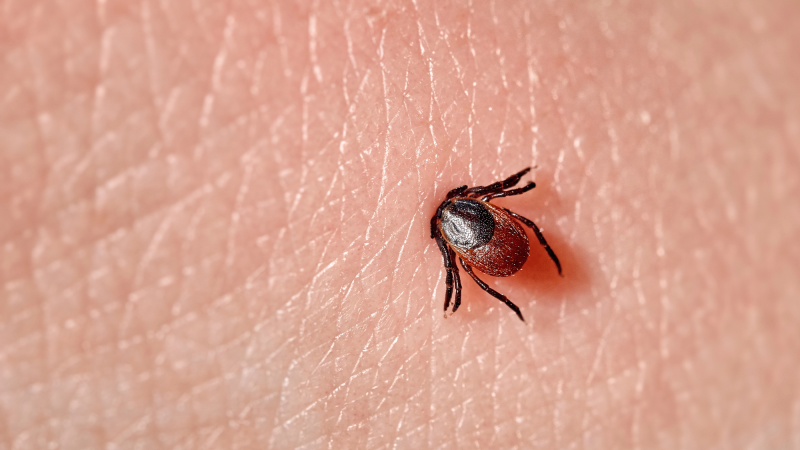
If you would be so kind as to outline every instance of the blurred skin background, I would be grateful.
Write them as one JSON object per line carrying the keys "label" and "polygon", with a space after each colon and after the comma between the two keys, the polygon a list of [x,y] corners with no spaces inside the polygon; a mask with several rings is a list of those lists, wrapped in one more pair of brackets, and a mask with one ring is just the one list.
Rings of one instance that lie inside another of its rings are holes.
{"label": "blurred skin background", "polygon": [[[0,18],[0,449],[501,448],[800,449],[800,282],[797,275],[800,261],[800,76],[798,2],[787,0],[640,2],[472,1],[454,2],[272,1],[3,1]],[[526,195],[496,201],[537,222],[565,266],[562,279],[536,244],[524,269],[512,278],[482,278],[521,307],[527,323],[464,277],[463,306],[454,316],[443,319],[444,271],[440,253],[429,236],[429,221],[447,190],[462,184],[488,184],[529,166],[538,187]]]}

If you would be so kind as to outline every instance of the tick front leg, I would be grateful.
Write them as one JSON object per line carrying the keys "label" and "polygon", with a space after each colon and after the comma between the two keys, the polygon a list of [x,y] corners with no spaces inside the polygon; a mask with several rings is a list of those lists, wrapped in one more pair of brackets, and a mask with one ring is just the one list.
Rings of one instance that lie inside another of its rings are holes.
{"label": "tick front leg", "polygon": [[515,185],[520,181],[521,177],[530,172],[531,168],[528,167],[513,175],[508,178],[502,182],[503,189],[507,189]]}
{"label": "tick front leg", "polygon": [[457,196],[463,195],[464,192],[468,190],[468,186],[466,185],[462,185],[449,191],[447,195],[446,196],[445,200],[448,200]]}
{"label": "tick front leg", "polygon": [[529,182],[525,187],[503,191],[498,192],[487,195],[480,199],[483,201],[490,201],[491,199],[504,197],[511,196],[519,195],[529,191],[536,187],[535,182]]}
{"label": "tick front leg", "polygon": [[463,194],[473,196],[473,197],[495,193],[509,188],[515,185],[520,181],[521,177],[528,173],[531,169],[528,167],[502,181],[499,181],[486,186],[478,186],[467,189]]}
{"label": "tick front leg", "polygon": [[517,314],[517,315],[524,323],[524,319],[519,308],[505,296],[499,293],[491,288],[484,282],[477,277],[474,273],[471,267],[459,258],[461,264],[464,269],[473,279],[481,288],[491,295],[504,303]]}
{"label": "tick front leg", "polygon": [[[436,239],[438,234],[437,231],[438,223],[438,219],[439,219],[438,215],[436,215],[431,219],[430,226],[430,235],[431,239]],[[438,244],[438,239],[437,242]]]}

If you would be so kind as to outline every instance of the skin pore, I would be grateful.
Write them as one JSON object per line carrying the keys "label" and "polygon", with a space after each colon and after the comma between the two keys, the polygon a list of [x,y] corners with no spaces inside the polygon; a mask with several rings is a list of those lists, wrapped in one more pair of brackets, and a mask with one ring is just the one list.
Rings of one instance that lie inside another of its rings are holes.
{"label": "skin pore", "polygon": [[[799,251],[800,216],[800,111],[797,2],[781,0],[643,2],[419,1],[131,1],[119,2],[6,0],[0,27],[0,449],[499,448],[775,449],[800,447],[800,311]],[[510,278],[479,277],[520,306],[525,323],[463,275],[463,304],[454,316],[442,318],[445,270],[427,224],[448,190],[460,185],[489,184],[529,166],[537,187],[524,195],[494,201],[536,222],[563,263],[564,279],[536,244],[523,270]]]}

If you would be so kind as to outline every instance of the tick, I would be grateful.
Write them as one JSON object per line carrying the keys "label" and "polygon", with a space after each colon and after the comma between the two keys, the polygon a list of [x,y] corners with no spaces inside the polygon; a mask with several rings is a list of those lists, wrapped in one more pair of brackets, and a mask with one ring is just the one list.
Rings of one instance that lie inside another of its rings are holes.
{"label": "tick", "polygon": [[484,186],[461,186],[449,191],[445,199],[439,206],[431,221],[431,238],[435,239],[442,254],[447,275],[444,309],[446,319],[454,288],[455,297],[451,314],[455,313],[461,302],[461,284],[459,272],[455,260],[459,260],[462,267],[481,288],[510,307],[524,323],[523,317],[518,307],[505,296],[492,289],[474,274],[473,267],[490,276],[501,277],[511,276],[520,270],[528,258],[530,249],[528,239],[519,222],[531,228],[539,241],[557,267],[560,276],[562,272],[561,265],[557,257],[534,222],[509,210],[490,203],[492,199],[523,194],[535,188],[535,182],[530,182],[523,187],[512,189],[531,168],[527,168],[503,180]]}

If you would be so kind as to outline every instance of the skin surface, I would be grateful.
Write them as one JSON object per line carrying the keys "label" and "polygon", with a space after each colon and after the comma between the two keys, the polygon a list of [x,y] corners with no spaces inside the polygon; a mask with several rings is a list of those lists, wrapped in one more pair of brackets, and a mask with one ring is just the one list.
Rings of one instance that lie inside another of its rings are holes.
{"label": "skin surface", "polygon": [[[421,1],[87,1],[3,0],[0,16],[0,449],[527,448],[560,449],[800,449],[800,283],[796,274],[800,258],[800,76],[798,2],[790,0],[678,0],[673,2]],[[536,244],[524,269],[512,278],[482,278],[521,307],[526,323],[464,276],[464,303],[453,317],[442,319],[445,270],[427,224],[447,191],[461,184],[488,184],[528,166],[538,187],[524,196],[495,200],[538,224],[564,265],[564,279]]]}

